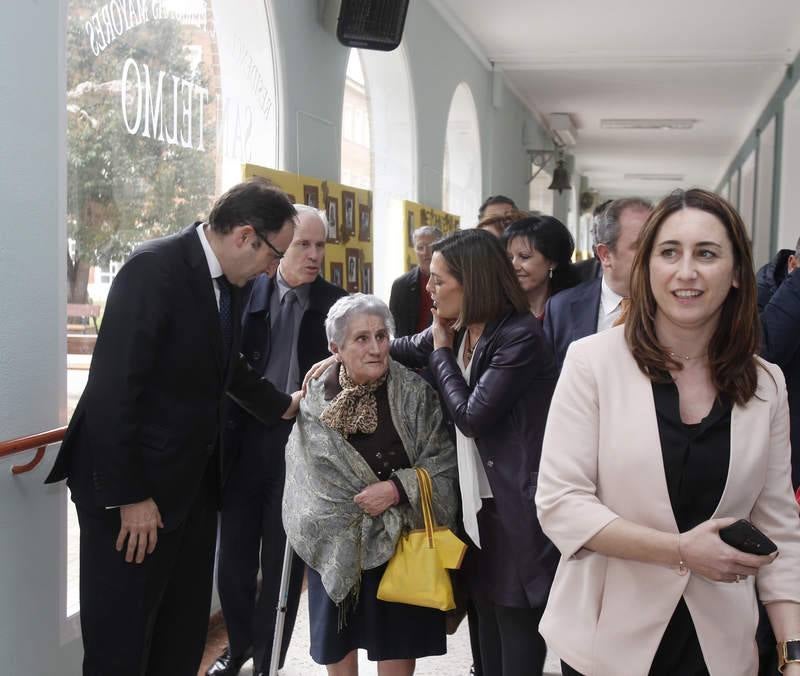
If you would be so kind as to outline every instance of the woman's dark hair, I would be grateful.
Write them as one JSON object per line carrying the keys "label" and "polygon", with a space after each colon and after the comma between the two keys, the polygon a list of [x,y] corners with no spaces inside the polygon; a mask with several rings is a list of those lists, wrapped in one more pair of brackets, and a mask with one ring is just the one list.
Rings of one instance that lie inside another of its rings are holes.
{"label": "woman's dark hair", "polygon": [[532,216],[512,223],[506,230],[502,239],[506,249],[515,238],[525,237],[533,248],[555,264],[550,282],[550,295],[554,294],[560,291],[574,286],[579,282],[579,278],[571,262],[571,258],[574,251],[574,240],[568,229],[556,218],[549,216]]}
{"label": "woman's dark hair", "polygon": [[745,226],[736,210],[724,198],[708,191],[696,188],[685,191],[678,189],[660,201],[644,225],[639,238],[639,247],[633,262],[631,276],[631,301],[629,313],[625,322],[625,337],[634,357],[642,371],[656,382],[670,379],[668,369],[679,370],[684,367],[678,360],[668,354],[658,341],[655,330],[656,302],[650,282],[649,265],[658,234],[663,224],[672,214],[687,208],[697,209],[715,216],[722,224],[732,245],[738,287],[731,287],[722,306],[718,325],[708,345],[708,356],[711,379],[717,391],[726,395],[737,404],[743,405],[753,397],[757,387],[757,376],[755,354],[759,347],[760,327],[756,301],[756,287],[751,250]]}
{"label": "woman's dark hair", "polygon": [[497,238],[484,230],[469,229],[457,231],[432,245],[432,251],[440,253],[448,267],[450,272],[463,287],[463,302],[456,328],[461,328],[474,323],[490,322],[500,318],[512,310],[520,313],[529,312],[528,301],[518,282],[504,249]]}
{"label": "woman's dark hair", "polygon": [[211,228],[218,233],[224,234],[231,231],[235,226],[249,224],[259,236],[264,237],[269,233],[280,231],[287,220],[294,218],[296,211],[285,193],[266,178],[254,177],[231,188],[216,201],[209,215],[208,221]]}

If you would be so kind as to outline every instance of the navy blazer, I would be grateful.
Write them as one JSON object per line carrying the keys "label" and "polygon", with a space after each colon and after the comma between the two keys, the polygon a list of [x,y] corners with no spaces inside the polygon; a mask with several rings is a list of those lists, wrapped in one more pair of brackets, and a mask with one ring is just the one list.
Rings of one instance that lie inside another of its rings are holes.
{"label": "navy blazer", "polygon": [[[317,362],[330,356],[324,325],[329,308],[340,298],[347,295],[346,291],[319,277],[310,284],[308,305],[302,317],[297,338],[297,355],[301,377]],[[256,373],[263,374],[268,364],[271,344],[270,327],[270,299],[277,286],[276,280],[263,274],[254,281],[242,315],[242,353]],[[282,453],[294,421],[280,420],[270,427],[239,409],[234,409],[231,413],[227,424],[226,439],[228,451],[225,467],[226,473],[232,469],[240,452],[251,448],[276,455],[276,460],[282,461]]]}
{"label": "navy blazer", "polygon": [[558,552],[540,528],[534,504],[542,442],[547,415],[557,376],[552,356],[545,342],[539,322],[529,313],[519,314],[511,313],[487,326],[475,347],[469,384],[465,382],[455,356],[466,331],[457,333],[454,349],[444,348],[433,350],[432,328],[413,336],[396,339],[391,344],[391,357],[411,368],[429,367],[448,416],[465,435],[475,439],[508,541],[514,545],[510,555],[515,557],[529,603],[533,607],[544,606],[558,561]]}
{"label": "navy blazer", "polygon": [[761,311],[762,339],[761,355],[781,368],[785,376],[790,410],[790,430],[792,454],[792,483],[795,490],[800,484],[800,271],[787,275]]}
{"label": "navy blazer", "polygon": [[572,341],[597,333],[597,320],[600,306],[602,278],[597,278],[561,292],[553,296],[547,301],[543,326],[545,338],[554,355],[557,367],[560,372],[567,350]]}

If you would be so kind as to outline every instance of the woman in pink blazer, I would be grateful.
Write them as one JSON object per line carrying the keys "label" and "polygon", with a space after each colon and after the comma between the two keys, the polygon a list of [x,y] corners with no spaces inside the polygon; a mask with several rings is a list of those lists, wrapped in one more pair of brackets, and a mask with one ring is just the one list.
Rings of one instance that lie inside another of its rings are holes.
{"label": "woman in pink blazer", "polygon": [[[561,560],[539,630],[562,660],[563,674],[594,676],[645,676],[754,676],[758,667],[755,633],[758,618],[756,588],[766,607],[780,649],[788,652],[784,675],[800,675],[800,523],[790,484],[789,421],[785,383],[780,369],[756,357],[759,337],[752,259],[744,225],[731,205],[712,193],[696,189],[673,193],[658,205],[644,228],[632,273],[630,312],[624,325],[572,343],[548,415],[536,497],[540,524],[561,552]],[[780,555],[759,556],[741,552],[720,540],[719,529],[746,518],[776,543]]]}

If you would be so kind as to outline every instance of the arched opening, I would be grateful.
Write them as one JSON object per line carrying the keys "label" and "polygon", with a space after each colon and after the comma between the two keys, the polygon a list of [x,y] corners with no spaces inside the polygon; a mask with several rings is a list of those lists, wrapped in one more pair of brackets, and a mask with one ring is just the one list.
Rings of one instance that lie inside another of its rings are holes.
{"label": "arched opening", "polygon": [[372,162],[369,105],[369,94],[358,49],[351,49],[346,72],[342,119],[341,160],[341,182],[358,188],[372,189]]}
{"label": "arched opening", "polygon": [[460,216],[462,228],[476,222],[478,209],[481,202],[482,180],[480,135],[478,119],[474,98],[467,84],[461,82],[456,89],[452,99],[448,116],[444,154],[443,177],[443,198],[442,202],[444,210]]}
{"label": "arched opening", "polygon": [[404,271],[404,262],[401,250],[404,233],[404,225],[397,205],[401,200],[416,200],[416,135],[413,94],[405,48],[403,44],[393,52],[359,51],[368,97],[372,166],[373,214],[374,289],[376,294],[388,301],[392,281]]}

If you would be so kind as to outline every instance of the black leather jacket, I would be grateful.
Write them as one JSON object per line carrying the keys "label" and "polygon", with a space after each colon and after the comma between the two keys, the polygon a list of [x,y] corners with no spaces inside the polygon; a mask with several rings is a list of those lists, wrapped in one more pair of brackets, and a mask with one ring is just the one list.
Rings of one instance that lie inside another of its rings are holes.
{"label": "black leather jacket", "polygon": [[465,382],[455,356],[464,334],[463,330],[457,334],[454,348],[433,349],[432,329],[392,341],[391,357],[411,368],[429,367],[448,415],[462,433],[475,439],[509,542],[514,543],[514,555],[531,606],[543,606],[546,600],[558,560],[557,550],[541,531],[534,502],[544,429],[557,375],[553,356],[544,339],[540,323],[530,314],[513,313],[487,325],[474,351],[470,382]]}

